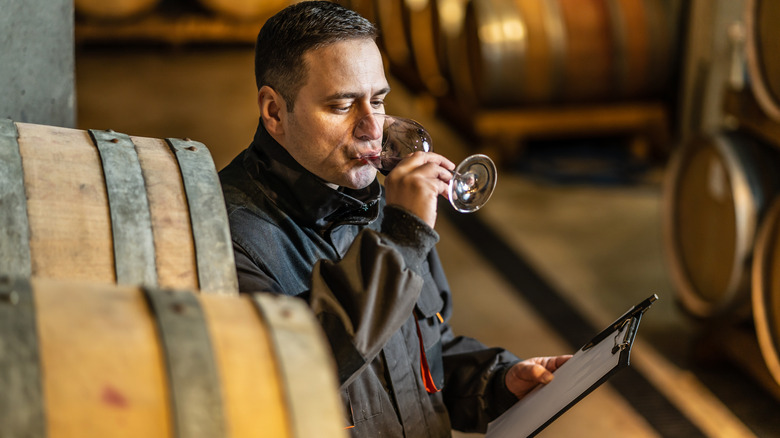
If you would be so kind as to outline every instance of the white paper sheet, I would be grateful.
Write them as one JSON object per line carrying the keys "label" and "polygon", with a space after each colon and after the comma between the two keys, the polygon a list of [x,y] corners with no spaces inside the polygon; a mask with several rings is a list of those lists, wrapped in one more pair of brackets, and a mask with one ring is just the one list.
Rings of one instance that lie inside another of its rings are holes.
{"label": "white paper sheet", "polygon": [[620,364],[621,351],[613,352],[614,347],[624,341],[625,335],[631,324],[627,324],[588,350],[580,350],[554,373],[554,378],[550,383],[536,388],[489,425],[486,438],[517,438],[527,437],[587,392]]}

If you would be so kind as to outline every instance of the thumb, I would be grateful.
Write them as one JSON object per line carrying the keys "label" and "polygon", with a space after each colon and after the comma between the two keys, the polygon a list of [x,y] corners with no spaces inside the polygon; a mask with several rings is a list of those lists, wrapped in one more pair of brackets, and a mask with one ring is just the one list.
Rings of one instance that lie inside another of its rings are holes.
{"label": "thumb", "polygon": [[518,378],[526,381],[540,383],[549,383],[553,378],[553,374],[540,364],[536,363],[528,366],[523,366],[518,369]]}

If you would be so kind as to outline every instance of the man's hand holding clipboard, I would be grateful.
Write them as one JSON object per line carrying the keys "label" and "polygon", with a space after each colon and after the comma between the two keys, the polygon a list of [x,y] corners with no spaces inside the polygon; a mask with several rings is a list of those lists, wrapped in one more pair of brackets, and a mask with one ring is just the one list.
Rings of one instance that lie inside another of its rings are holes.
{"label": "man's hand holding clipboard", "polygon": [[554,373],[554,379],[548,384],[539,386],[524,397],[497,419],[489,425],[486,438],[519,437],[534,436],[618,371],[629,365],[630,353],[642,316],[659,296],[654,294],[632,308],[595,336],[578,351]]}

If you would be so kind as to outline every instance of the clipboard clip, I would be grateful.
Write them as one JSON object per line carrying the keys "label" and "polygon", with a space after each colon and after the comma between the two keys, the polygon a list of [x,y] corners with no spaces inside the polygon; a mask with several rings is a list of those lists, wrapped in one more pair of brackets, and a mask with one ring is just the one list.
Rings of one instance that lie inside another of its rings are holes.
{"label": "clipboard clip", "polygon": [[649,297],[637,305],[633,307],[598,334],[590,341],[582,347],[581,351],[586,351],[605,339],[612,333],[616,331],[618,332],[615,336],[615,343],[612,350],[613,354],[623,350],[629,346],[630,342],[626,341],[631,330],[626,330],[626,336],[623,342],[619,344],[617,339],[622,329],[633,320],[640,319],[642,315],[650,306],[654,302],[659,298],[656,293]]}
{"label": "clipboard clip", "polygon": [[630,323],[631,319],[625,319],[620,326],[616,328],[616,333],[613,340],[614,344],[611,352],[614,354],[625,349],[630,346],[630,342],[628,339],[629,332],[626,332],[623,338],[623,342],[619,343],[618,339],[621,333],[625,327]]}

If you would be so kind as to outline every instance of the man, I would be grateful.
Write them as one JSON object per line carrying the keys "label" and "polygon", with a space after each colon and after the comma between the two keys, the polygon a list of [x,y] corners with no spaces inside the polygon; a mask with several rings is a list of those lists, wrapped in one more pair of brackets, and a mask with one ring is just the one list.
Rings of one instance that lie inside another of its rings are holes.
{"label": "man", "polygon": [[376,178],[376,171],[363,157],[374,154],[382,131],[357,121],[373,113],[384,113],[384,101],[390,90],[376,43],[374,26],[354,12],[330,2],[305,2],[291,5],[267,21],[258,35],[255,64],[260,122],[253,143],[220,173],[227,203],[241,291],[269,291],[306,299],[325,330],[336,360],[347,420],[354,436],[450,437],[452,427],[466,431],[479,431],[536,385],[550,381],[553,371],[568,357],[538,358],[522,361],[502,349],[488,348],[472,338],[455,337],[447,322],[451,314],[451,294],[434,246],[437,197],[445,193],[453,163],[438,154],[420,152],[407,157],[386,177],[384,190]]}

